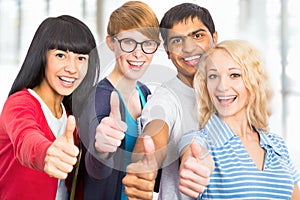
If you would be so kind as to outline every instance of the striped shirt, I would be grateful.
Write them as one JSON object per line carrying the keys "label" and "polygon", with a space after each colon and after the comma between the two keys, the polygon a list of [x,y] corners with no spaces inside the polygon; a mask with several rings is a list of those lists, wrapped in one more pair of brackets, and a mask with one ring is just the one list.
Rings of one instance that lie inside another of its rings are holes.
{"label": "striped shirt", "polygon": [[265,133],[258,129],[260,140],[260,146],[266,151],[263,170],[259,170],[247,152],[237,134],[232,131],[217,115],[212,116],[202,131],[196,133],[201,137],[195,137],[195,135],[190,133],[184,134],[179,144],[179,152],[194,139],[197,140],[204,137],[207,142],[209,151],[215,163],[215,168],[210,177],[210,183],[204,192],[200,195],[199,199],[253,199],[257,200],[262,199],[290,199],[294,189],[294,185],[298,183],[300,179],[300,175],[296,170],[290,158],[285,142],[280,136],[270,133]]}

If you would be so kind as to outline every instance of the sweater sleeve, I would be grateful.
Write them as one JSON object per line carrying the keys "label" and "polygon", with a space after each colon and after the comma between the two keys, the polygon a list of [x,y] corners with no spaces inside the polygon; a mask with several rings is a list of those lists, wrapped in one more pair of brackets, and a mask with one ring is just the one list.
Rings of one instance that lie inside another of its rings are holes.
{"label": "sweater sleeve", "polygon": [[44,161],[46,154],[47,150],[54,140],[55,138],[48,126],[48,125],[42,111],[39,103],[30,95],[26,93],[22,95],[19,94],[10,96],[4,106],[1,116],[1,120],[3,120],[4,127],[7,134],[12,144],[14,150],[14,154],[16,158],[22,165],[35,169],[43,171],[44,169]]}
{"label": "sweater sleeve", "polygon": [[114,161],[112,156],[106,160],[102,160],[100,154],[102,154],[95,149],[95,139],[96,129],[99,124],[103,118],[109,115],[110,111],[110,95],[113,90],[112,86],[108,85],[108,83],[104,78],[97,86],[92,92],[87,100],[86,104],[80,117],[79,123],[79,134],[84,146],[87,150],[84,156],[84,160],[87,172],[92,178],[97,179],[102,179],[107,178],[111,174],[113,166]]}

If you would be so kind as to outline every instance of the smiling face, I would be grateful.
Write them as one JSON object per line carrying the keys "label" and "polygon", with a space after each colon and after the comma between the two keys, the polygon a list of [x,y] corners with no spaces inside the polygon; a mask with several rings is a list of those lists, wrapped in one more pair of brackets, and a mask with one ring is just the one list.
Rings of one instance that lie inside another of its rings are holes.
{"label": "smiling face", "polygon": [[246,112],[247,100],[249,97],[249,93],[245,86],[244,82],[242,78],[242,69],[240,65],[236,63],[228,53],[224,50],[219,49],[212,53],[206,65],[207,77],[207,87],[209,95],[214,106],[218,113],[221,118],[227,118],[241,116],[246,116]]}
{"label": "smiling face", "polygon": [[56,96],[60,96],[61,97],[69,95],[75,90],[82,81],[87,73],[88,65],[88,60],[89,56],[86,54],[77,54],[72,52],[59,50],[49,50],[47,54],[47,63],[45,71],[45,77],[41,83],[38,87],[38,91],[44,93],[39,96],[52,94]]}
{"label": "smiling face", "polygon": [[178,72],[178,77],[186,84],[193,87],[193,79],[199,62],[203,53],[212,47],[217,40],[217,32],[212,36],[209,31],[207,27],[197,18],[188,18],[188,19],[174,25],[168,34],[168,43],[165,47],[169,57],[173,63],[176,67]]}
{"label": "smiling face", "polygon": [[[144,44],[146,49],[146,44],[149,44],[144,41],[150,41],[150,39],[138,31],[136,30],[132,30],[128,31],[122,31],[115,37],[118,38],[113,40],[109,37],[107,37],[107,43],[110,49],[114,52],[116,60],[116,64],[113,71],[114,77],[119,80],[120,79],[126,79],[135,81],[142,77],[142,76],[146,71],[148,67],[152,60],[154,53],[150,54],[144,53],[141,47],[141,44],[137,44],[136,48],[131,52],[129,53],[122,50],[119,41],[123,40],[127,44],[125,45],[130,45],[130,40],[131,42],[135,41],[139,43],[145,42]],[[129,40],[124,40],[126,38]]]}

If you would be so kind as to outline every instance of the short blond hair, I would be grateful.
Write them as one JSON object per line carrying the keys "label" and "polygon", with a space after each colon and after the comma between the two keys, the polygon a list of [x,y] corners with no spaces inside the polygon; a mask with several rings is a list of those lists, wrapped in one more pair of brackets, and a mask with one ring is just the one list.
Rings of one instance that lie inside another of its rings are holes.
{"label": "short blond hair", "polygon": [[160,41],[159,36],[159,22],[155,13],[146,3],[138,1],[128,1],[114,11],[113,11],[111,15],[108,23],[107,30],[108,35],[112,37],[116,35],[120,32],[126,30],[136,29],[144,35],[150,39],[157,40],[155,41]]}
{"label": "short blond hair", "polygon": [[268,120],[271,114],[271,100],[273,96],[273,91],[270,86],[270,82],[262,59],[258,50],[254,48],[254,46],[248,42],[243,40],[225,40],[206,52],[203,56],[199,65],[199,68],[195,75],[194,82],[194,87],[195,87],[198,105],[198,112],[201,128],[203,128],[215,110],[208,93],[207,84],[207,72],[206,65],[208,60],[213,53],[218,50],[226,51],[236,63],[240,65],[242,69],[242,79],[250,95],[249,96],[247,107],[247,116],[250,127],[260,128],[264,131],[269,131]]}

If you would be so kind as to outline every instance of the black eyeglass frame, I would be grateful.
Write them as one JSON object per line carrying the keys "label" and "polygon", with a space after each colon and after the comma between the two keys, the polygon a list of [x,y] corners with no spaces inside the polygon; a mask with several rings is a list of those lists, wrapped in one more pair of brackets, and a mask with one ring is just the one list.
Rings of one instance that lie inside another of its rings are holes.
{"label": "black eyeglass frame", "polygon": [[[127,53],[130,53],[134,51],[137,47],[137,45],[141,45],[141,47],[142,51],[146,54],[152,54],[156,52],[160,44],[161,43],[155,40],[146,40],[142,42],[138,42],[135,40],[131,38],[127,38],[119,39],[115,36],[112,38],[114,39],[119,42],[119,43],[121,50]],[[127,40],[129,40],[127,39],[134,41],[135,43],[135,48],[134,46],[133,50],[129,51],[127,51],[123,49],[121,43],[123,42],[121,41]],[[143,44],[147,43],[145,42],[150,42],[148,41],[152,41],[156,43],[157,45],[155,49],[154,48],[153,52],[146,52],[144,49]]]}

